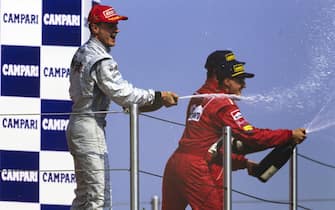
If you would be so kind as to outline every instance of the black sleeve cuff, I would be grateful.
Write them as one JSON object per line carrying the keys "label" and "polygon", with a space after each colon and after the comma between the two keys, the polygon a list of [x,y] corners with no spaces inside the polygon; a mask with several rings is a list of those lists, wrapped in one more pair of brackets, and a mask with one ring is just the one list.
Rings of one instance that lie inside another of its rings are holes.
{"label": "black sleeve cuff", "polygon": [[162,106],[163,104],[162,100],[162,96],[161,91],[155,91],[155,96],[153,104],[154,105]]}

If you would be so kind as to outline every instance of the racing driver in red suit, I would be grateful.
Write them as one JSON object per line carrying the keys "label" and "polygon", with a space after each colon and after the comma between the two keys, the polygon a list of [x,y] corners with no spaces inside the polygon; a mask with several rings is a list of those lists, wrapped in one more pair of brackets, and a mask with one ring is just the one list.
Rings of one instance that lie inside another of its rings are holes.
{"label": "racing driver in red suit", "polygon": [[245,88],[245,78],[253,78],[254,74],[244,72],[244,62],[237,61],[234,54],[230,51],[226,50],[212,52],[208,57],[205,66],[207,70],[207,78],[204,85],[195,93],[198,97],[193,97],[188,106],[186,120],[186,126],[178,147],[169,159],[165,168],[163,180],[163,187],[162,210],[184,210],[189,204],[193,210],[221,210],[224,208],[223,201],[223,180],[222,149],[216,149],[222,135],[223,126],[230,126],[232,130],[233,144],[232,164],[233,170],[243,169],[247,169],[249,175],[254,176],[257,165],[255,162],[249,160],[244,156],[245,154],[255,152],[282,145],[292,141],[298,144],[302,142],[306,137],[305,128],[299,128],[294,130],[282,129],[274,130],[257,128],[253,126],[244,118],[234,100],[219,95],[219,93],[241,95],[242,88]]}

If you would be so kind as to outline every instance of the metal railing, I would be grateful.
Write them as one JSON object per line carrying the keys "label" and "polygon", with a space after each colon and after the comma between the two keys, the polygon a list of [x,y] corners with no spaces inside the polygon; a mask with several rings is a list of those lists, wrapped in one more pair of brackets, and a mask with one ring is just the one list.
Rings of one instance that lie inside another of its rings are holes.
{"label": "metal railing", "polygon": [[298,189],[297,176],[298,178],[297,171],[297,147],[295,147],[293,151],[292,158],[291,156],[290,163],[290,176],[289,180],[290,198],[290,210],[298,210],[298,199],[297,197],[298,193]]}
{"label": "metal railing", "polygon": [[223,177],[224,181],[224,190],[225,188],[224,195],[224,209],[227,210],[231,210],[232,208],[232,166],[231,155],[232,151],[231,146],[231,140],[232,136],[231,129],[229,126],[227,126],[223,128],[223,134],[224,146],[225,144],[224,150],[225,154],[223,158],[224,162],[224,166],[225,176]]}
{"label": "metal railing", "polygon": [[139,151],[139,146],[138,142],[139,132],[138,120],[139,116],[138,105],[133,103],[130,107],[130,162],[130,190],[131,206],[131,210],[139,210]]}

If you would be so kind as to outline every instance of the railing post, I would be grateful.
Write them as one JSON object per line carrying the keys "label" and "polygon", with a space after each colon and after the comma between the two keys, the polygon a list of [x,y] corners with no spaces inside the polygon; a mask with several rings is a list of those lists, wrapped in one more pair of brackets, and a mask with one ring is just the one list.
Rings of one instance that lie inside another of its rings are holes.
{"label": "railing post", "polygon": [[224,169],[225,173],[224,180],[224,189],[225,187],[224,194],[224,209],[227,210],[231,210],[232,208],[232,166],[231,155],[232,151],[231,146],[231,140],[232,136],[231,131],[231,127],[227,126],[223,128],[224,139],[223,137],[224,143]]}
{"label": "railing post", "polygon": [[289,180],[290,186],[290,210],[298,210],[297,199],[298,201],[297,194],[297,190],[298,192],[297,185],[298,187],[297,180],[297,159],[297,147],[295,147],[293,151],[292,156],[290,160],[290,182]]}
{"label": "railing post", "polygon": [[152,197],[151,206],[152,204],[152,210],[159,210],[159,197],[156,195]]}
{"label": "railing post", "polygon": [[139,131],[138,118],[139,113],[137,104],[132,104],[130,107],[130,186],[131,206],[131,210],[139,210],[139,151],[138,136]]}

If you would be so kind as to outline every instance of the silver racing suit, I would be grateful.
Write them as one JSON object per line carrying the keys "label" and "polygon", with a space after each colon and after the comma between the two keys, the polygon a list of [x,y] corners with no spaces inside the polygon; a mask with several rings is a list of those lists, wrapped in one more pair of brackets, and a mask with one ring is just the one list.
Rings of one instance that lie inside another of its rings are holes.
{"label": "silver racing suit", "polygon": [[155,90],[145,90],[133,87],[128,81],[124,80],[118,70],[118,66],[109,53],[110,49],[106,47],[99,41],[92,37],[76,51],[71,63],[69,93],[73,102],[72,111],[66,133],[68,146],[70,152],[74,159],[74,163],[77,186],[71,210],[90,210],[111,209],[111,191],[109,179],[109,166],[105,136],[105,113],[94,113],[101,111],[108,111],[111,100],[121,106],[128,107],[131,103],[135,103],[140,106],[146,104],[152,104],[155,99]]}

